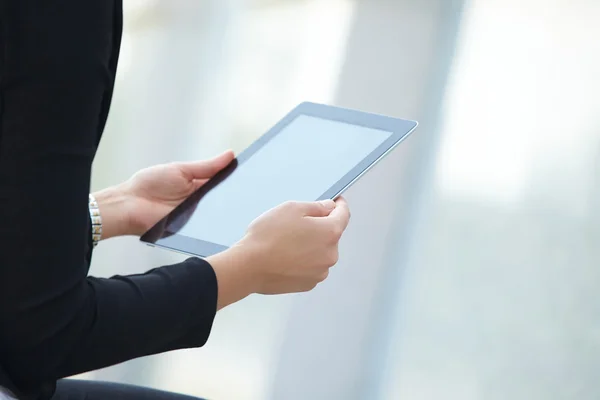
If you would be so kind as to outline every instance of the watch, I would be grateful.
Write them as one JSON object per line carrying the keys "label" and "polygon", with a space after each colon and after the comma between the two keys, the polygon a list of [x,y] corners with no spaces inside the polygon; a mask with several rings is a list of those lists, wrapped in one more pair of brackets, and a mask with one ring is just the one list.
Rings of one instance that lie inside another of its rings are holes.
{"label": "watch", "polygon": [[96,247],[98,243],[101,239],[102,233],[102,221],[98,204],[94,196],[91,193],[89,196],[89,200],[88,204],[92,230],[92,236],[93,246]]}

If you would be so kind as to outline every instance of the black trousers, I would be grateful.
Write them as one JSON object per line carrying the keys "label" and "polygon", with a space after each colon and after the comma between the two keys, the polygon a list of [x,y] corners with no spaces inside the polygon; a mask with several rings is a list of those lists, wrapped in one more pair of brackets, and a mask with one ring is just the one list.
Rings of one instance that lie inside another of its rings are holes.
{"label": "black trousers", "polygon": [[51,400],[152,400],[200,400],[198,398],[167,392],[154,390],[128,385],[100,382],[72,380],[60,380],[57,385],[57,391]]}

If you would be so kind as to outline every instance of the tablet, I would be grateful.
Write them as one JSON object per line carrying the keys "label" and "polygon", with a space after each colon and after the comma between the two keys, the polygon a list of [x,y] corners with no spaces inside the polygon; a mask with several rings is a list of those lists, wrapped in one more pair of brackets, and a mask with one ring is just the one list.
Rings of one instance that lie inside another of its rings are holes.
{"label": "tablet", "polygon": [[312,201],[336,198],[357,181],[361,176],[386,155],[416,128],[417,122],[331,106],[306,102],[299,105],[239,155],[230,165],[220,172],[166,217],[141,237],[143,242],[190,255],[205,257],[221,252],[241,239],[252,221],[266,211],[286,201]]}

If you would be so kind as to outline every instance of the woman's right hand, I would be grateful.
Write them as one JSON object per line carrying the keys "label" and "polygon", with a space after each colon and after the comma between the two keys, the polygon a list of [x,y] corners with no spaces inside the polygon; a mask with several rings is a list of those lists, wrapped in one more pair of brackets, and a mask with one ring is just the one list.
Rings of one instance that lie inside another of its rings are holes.
{"label": "woman's right hand", "polygon": [[336,201],[327,200],[319,202],[287,202],[267,212],[255,220],[250,226],[245,237],[239,242],[224,252],[208,258],[216,273],[219,287],[219,309],[241,299],[252,293],[271,294],[279,294],[309,291],[328,276],[329,268],[338,262],[338,243],[349,222],[350,214],[347,203],[342,197]]}

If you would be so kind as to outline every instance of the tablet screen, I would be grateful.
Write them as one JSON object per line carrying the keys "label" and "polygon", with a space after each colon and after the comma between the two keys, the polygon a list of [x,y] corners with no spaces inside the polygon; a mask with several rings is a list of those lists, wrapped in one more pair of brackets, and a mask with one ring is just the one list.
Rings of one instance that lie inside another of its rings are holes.
{"label": "tablet screen", "polygon": [[176,232],[181,235],[230,247],[243,237],[249,224],[262,213],[286,201],[314,201],[318,199],[347,173],[391,136],[392,132],[300,114],[248,159],[242,163],[225,179],[205,194],[196,205],[192,215],[187,217],[184,225],[177,228]]}

